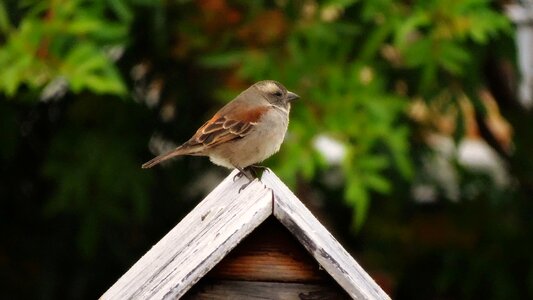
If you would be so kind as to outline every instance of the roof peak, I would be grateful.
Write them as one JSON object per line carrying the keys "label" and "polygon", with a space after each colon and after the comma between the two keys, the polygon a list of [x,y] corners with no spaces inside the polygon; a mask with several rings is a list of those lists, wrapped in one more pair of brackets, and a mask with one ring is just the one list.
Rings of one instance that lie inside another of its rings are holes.
{"label": "roof peak", "polygon": [[155,245],[103,295],[100,299],[149,298],[163,299],[168,297],[173,299],[181,297],[199,280],[226,256],[232,249],[270,216],[274,217],[289,230],[311,255],[351,297],[359,299],[391,299],[386,294],[312,214],[305,206],[271,170],[264,172],[261,181],[256,180],[239,194],[239,189],[246,179],[242,178],[234,182],[235,171],[230,174],[176,226]]}

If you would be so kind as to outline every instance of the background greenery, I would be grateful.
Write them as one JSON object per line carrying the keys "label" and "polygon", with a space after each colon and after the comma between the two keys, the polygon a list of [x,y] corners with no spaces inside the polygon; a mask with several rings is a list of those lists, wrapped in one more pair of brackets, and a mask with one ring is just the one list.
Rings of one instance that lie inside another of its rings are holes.
{"label": "background greenery", "polygon": [[[532,115],[515,103],[514,30],[496,2],[484,0],[274,1],[24,0],[0,1],[0,169],[1,226],[0,261],[1,298],[94,299],[102,293],[228,173],[201,158],[184,158],[151,170],[140,170],[140,165],[155,153],[187,139],[214,111],[252,83],[262,79],[276,79],[301,96],[301,102],[294,104],[289,132],[281,152],[266,162],[309,206],[395,299],[523,299],[533,297],[532,214],[533,176]],[[506,185],[496,184],[490,174],[468,168],[457,159],[457,145],[469,137],[490,145],[507,170]],[[445,166],[427,167],[442,152],[441,145],[432,143],[434,136],[447,137],[454,146]],[[492,128],[486,93],[502,113],[496,116],[511,129],[501,138]],[[335,159],[320,151],[317,142],[324,138],[342,146]],[[456,184],[453,194],[437,177],[446,170],[452,170]],[[417,201],[416,187],[430,187],[431,201]]]}

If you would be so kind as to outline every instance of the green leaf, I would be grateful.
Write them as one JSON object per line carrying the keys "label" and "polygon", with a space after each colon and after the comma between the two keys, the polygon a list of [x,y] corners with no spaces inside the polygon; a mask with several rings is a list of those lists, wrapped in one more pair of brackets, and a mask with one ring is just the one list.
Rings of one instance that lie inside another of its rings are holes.
{"label": "green leaf", "polygon": [[329,6],[331,5],[333,6],[345,8],[350,6],[358,2],[360,0],[326,0],[328,1],[324,1],[323,5],[325,6]]}
{"label": "green leaf", "polygon": [[77,18],[68,24],[67,31],[72,34],[79,35],[77,34],[83,35],[95,32],[106,29],[102,21],[88,16]]}
{"label": "green leaf", "polygon": [[11,30],[12,26],[7,13],[5,5],[3,1],[0,1],[0,32],[4,34],[5,35],[7,35],[10,30]]}
{"label": "green leaf", "polygon": [[462,73],[463,66],[470,58],[469,54],[464,48],[457,44],[453,42],[444,42],[440,43],[438,53],[439,51],[439,61],[443,68],[452,74],[458,75]]}
{"label": "green leaf", "polygon": [[353,224],[356,231],[358,231],[361,229],[362,225],[366,219],[368,210],[369,202],[369,197],[367,192],[361,182],[352,178],[352,180],[349,180],[346,185],[346,193],[345,191],[347,201],[353,205],[354,209],[354,220]]}
{"label": "green leaf", "polygon": [[369,188],[374,190],[383,194],[389,193],[391,189],[391,185],[389,181],[377,173],[370,173],[365,175],[364,180],[364,181]]}
{"label": "green leaf", "polygon": [[134,15],[131,9],[126,3],[126,1],[122,0],[108,0],[111,7],[113,11],[123,22],[131,22],[133,19]]}
{"label": "green leaf", "polygon": [[73,91],[78,92],[87,89],[98,94],[109,93],[119,95],[126,93],[126,89],[115,67],[103,54],[103,53],[93,46],[85,43],[75,46],[65,60],[62,70],[62,74],[69,82]]}
{"label": "green leaf", "polygon": [[[118,95],[122,95],[127,91],[120,77],[115,74],[106,74],[105,76],[99,75],[87,75],[84,80],[84,83],[89,90],[98,94],[106,94],[106,93]],[[114,70],[107,70],[110,72],[114,72]]]}
{"label": "green leaf", "polygon": [[418,10],[399,24],[395,24],[397,27],[394,34],[394,44],[400,51],[404,51],[406,47],[410,47],[412,36],[417,33],[419,28],[427,26],[431,24],[431,20],[426,11],[422,10]]}
{"label": "green leaf", "polygon": [[361,169],[363,169],[367,171],[380,171],[388,167],[389,167],[389,162],[388,158],[383,155],[367,155],[363,157],[365,158],[359,160],[358,165]]}

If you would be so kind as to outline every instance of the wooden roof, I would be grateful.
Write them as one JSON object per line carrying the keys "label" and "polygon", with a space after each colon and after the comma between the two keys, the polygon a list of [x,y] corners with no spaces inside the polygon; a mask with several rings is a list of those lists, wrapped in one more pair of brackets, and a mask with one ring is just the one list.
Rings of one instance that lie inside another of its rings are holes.
{"label": "wooden roof", "polygon": [[138,261],[103,295],[100,299],[175,299],[182,296],[217,264],[242,240],[270,216],[275,217],[291,232],[327,273],[354,299],[391,299],[387,295],[286,186],[270,171],[264,172],[261,182],[255,181],[239,193],[239,189],[248,179],[242,178],[234,182],[235,170],[194,209]]}
{"label": "wooden roof", "polygon": [[307,300],[326,299],[345,300],[351,298],[339,284],[325,271],[294,236],[274,216],[270,216],[244,239],[210,271],[189,290],[185,294],[182,299],[186,300],[217,299],[292,299]]}

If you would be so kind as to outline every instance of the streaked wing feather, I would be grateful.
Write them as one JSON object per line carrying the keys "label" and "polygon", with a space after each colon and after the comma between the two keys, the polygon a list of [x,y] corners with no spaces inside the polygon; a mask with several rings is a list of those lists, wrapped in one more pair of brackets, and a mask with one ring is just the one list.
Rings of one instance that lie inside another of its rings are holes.
{"label": "streaked wing feather", "polygon": [[249,133],[252,128],[253,130],[254,125],[253,125],[249,123],[244,129],[243,127],[239,133],[238,131],[238,135],[242,137],[243,137]]}
{"label": "streaked wing feather", "polygon": [[211,147],[236,139],[242,138],[251,132],[261,117],[270,107],[264,106],[238,110],[234,109],[236,105],[245,105],[240,102],[234,101],[222,109],[211,119],[198,129],[193,137],[182,146],[185,147],[196,147],[200,146]]}
{"label": "streaked wing feather", "polygon": [[213,121],[209,121],[200,128],[191,140],[186,143],[189,147],[201,144],[210,147],[226,142],[243,137],[250,132],[254,125],[254,124],[247,122],[240,122],[236,120],[227,119],[226,117],[221,117]]}
{"label": "streaked wing feather", "polygon": [[200,129],[202,133],[203,134],[207,134],[212,132],[217,131],[222,127],[224,126],[224,118],[220,118],[215,121],[216,122],[211,123],[207,123],[202,127]]}
{"label": "streaked wing feather", "polygon": [[229,128],[238,123],[240,122],[236,120],[228,119],[224,118],[225,122],[224,120],[223,127],[225,128]]}

